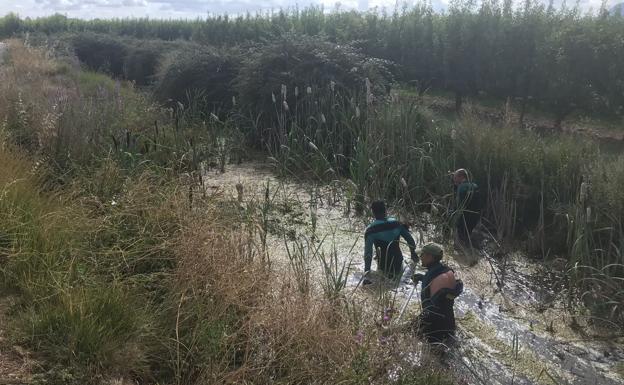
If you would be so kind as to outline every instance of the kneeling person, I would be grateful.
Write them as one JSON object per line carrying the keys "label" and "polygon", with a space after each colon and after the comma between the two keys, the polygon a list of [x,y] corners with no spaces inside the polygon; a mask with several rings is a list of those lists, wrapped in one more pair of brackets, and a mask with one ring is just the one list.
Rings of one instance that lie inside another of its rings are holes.
{"label": "kneeling person", "polygon": [[454,336],[456,326],[453,307],[455,298],[463,292],[463,282],[457,279],[453,270],[441,263],[443,256],[443,248],[439,245],[432,242],[424,246],[420,254],[421,263],[427,270],[426,274],[414,274],[413,279],[415,284],[421,281],[421,292],[422,312],[416,320],[417,331],[430,342],[444,343],[449,337]]}
{"label": "kneeling person", "polygon": [[[378,269],[390,278],[394,278],[402,273],[403,263],[403,256],[399,245],[400,237],[403,237],[408,244],[411,251],[411,258],[415,261],[417,258],[415,241],[408,230],[407,227],[392,217],[387,217],[385,205],[383,201],[374,201],[371,206],[375,221],[368,226],[365,232],[365,249],[364,253],[365,269],[365,273],[369,272],[371,268],[373,246],[375,247],[378,264]],[[364,284],[371,282],[365,279]]]}

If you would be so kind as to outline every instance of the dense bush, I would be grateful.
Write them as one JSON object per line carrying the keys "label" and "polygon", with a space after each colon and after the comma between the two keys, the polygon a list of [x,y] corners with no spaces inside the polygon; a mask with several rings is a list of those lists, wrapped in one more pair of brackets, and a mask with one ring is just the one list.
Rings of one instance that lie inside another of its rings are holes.
{"label": "dense bush", "polygon": [[206,47],[199,47],[191,46],[173,52],[163,60],[155,87],[155,96],[162,101],[173,100],[187,105],[192,97],[198,103],[211,110],[216,109],[225,105],[232,106],[232,98],[235,94],[232,83],[238,72],[239,65],[237,55],[231,51]]}
{"label": "dense bush", "polygon": [[132,43],[128,43],[126,55],[124,59],[123,75],[125,79],[133,81],[138,85],[142,86],[151,85],[154,81],[162,58],[168,49],[173,48],[164,42],[150,41],[142,42],[136,41]]}
{"label": "dense bush", "polygon": [[[247,55],[236,81],[236,89],[243,104],[251,107],[258,112],[269,113],[275,109],[273,98],[276,94],[282,104],[284,95],[287,103],[295,104],[298,96],[304,96],[309,86],[313,92],[319,94],[336,91],[353,93],[353,97],[357,98],[366,93],[367,78],[371,85],[370,92],[378,97],[383,96],[387,93],[386,87],[393,81],[388,62],[366,56],[351,46],[335,44],[307,36],[287,35],[277,40],[259,47]],[[290,93],[283,95],[282,86],[286,86]],[[295,96],[295,87],[298,91]]]}
{"label": "dense bush", "polygon": [[75,52],[80,61],[92,70],[104,72],[116,76],[122,76],[124,73],[124,58],[127,53],[127,46],[117,37],[99,34],[87,33],[74,36],[72,41]]}

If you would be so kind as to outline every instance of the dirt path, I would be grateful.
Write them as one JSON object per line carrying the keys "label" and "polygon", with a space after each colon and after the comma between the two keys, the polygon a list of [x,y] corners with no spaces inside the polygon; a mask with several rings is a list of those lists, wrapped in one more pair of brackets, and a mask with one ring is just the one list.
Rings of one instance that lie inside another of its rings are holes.
{"label": "dirt path", "polygon": [[[621,336],[595,335],[600,333],[581,321],[580,331],[575,317],[565,309],[556,292],[544,289],[544,278],[539,265],[532,263],[520,255],[509,255],[504,263],[485,254],[469,257],[459,252],[450,252],[449,264],[460,273],[466,285],[466,292],[457,300],[456,311],[458,318],[458,344],[451,357],[451,365],[468,384],[506,385],[511,384],[578,384],[611,385],[624,384],[624,378],[618,373],[624,360],[624,340]],[[375,302],[380,289],[356,289],[363,270],[361,232],[365,225],[363,219],[346,213],[345,201],[329,186],[318,187],[320,198],[312,204],[311,194],[316,188],[309,185],[278,181],[264,165],[258,164],[231,166],[225,174],[209,173],[206,177],[209,191],[234,198],[236,194],[235,184],[244,185],[245,199],[263,200],[266,183],[270,181],[275,211],[271,218],[274,233],[269,240],[269,250],[277,266],[280,261],[288,269],[288,265],[284,247],[284,234],[308,236],[315,231],[317,242],[324,239],[322,247],[327,253],[336,252],[340,257],[340,263],[350,264],[350,273],[346,290],[369,303]],[[413,287],[406,273],[406,278],[396,285],[385,288],[380,284],[395,300],[395,307],[401,309]],[[419,286],[401,322],[407,321],[419,312]],[[436,231],[429,226],[421,229],[416,236],[421,242],[431,240]],[[311,281],[318,279],[322,276],[320,265],[311,266]],[[496,285],[497,277],[506,276],[502,285]],[[311,222],[313,206],[316,212],[315,226]]]}

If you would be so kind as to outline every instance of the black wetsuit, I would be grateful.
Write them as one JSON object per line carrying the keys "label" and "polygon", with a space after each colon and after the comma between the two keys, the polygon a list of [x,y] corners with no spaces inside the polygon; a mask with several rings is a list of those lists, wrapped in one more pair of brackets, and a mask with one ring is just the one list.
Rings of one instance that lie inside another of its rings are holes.
{"label": "black wetsuit", "polygon": [[403,237],[408,244],[413,259],[417,258],[415,250],[416,244],[407,227],[392,217],[381,220],[376,220],[367,227],[365,234],[365,250],[364,254],[365,264],[365,271],[369,271],[371,267],[372,253],[374,245],[378,259],[378,269],[382,271],[391,278],[401,273],[402,269],[403,257],[399,243],[399,238]]}
{"label": "black wetsuit", "polygon": [[471,241],[470,237],[473,230],[479,222],[481,214],[481,205],[480,194],[478,186],[476,183],[466,181],[457,186],[456,187],[456,209],[459,215],[458,214],[456,225],[457,233],[460,240],[465,244],[471,244]]}
{"label": "black wetsuit", "polygon": [[454,336],[456,326],[453,307],[455,298],[463,292],[463,284],[461,280],[456,280],[455,288],[449,289],[447,288],[441,289],[432,296],[430,290],[431,282],[438,276],[452,270],[446,266],[438,262],[429,267],[422,281],[422,289],[421,293],[422,311],[421,315],[416,320],[419,333],[423,336],[430,342],[445,342],[450,336]]}

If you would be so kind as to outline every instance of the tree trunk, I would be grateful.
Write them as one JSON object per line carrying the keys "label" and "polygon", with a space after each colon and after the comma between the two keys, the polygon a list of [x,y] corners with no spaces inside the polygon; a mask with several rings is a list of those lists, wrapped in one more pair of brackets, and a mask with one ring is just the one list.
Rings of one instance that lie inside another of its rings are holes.
{"label": "tree trunk", "polygon": [[519,120],[519,124],[520,128],[523,128],[524,126],[524,120],[528,98],[527,98],[526,94],[525,94],[522,99],[520,113]]}
{"label": "tree trunk", "polygon": [[569,107],[562,110],[557,111],[555,118],[554,124],[553,128],[557,131],[562,131],[562,124],[564,120],[573,110],[573,109]]}
{"label": "tree trunk", "polygon": [[455,92],[455,108],[456,114],[460,115],[462,111],[463,97],[463,95],[461,91],[457,90]]}

